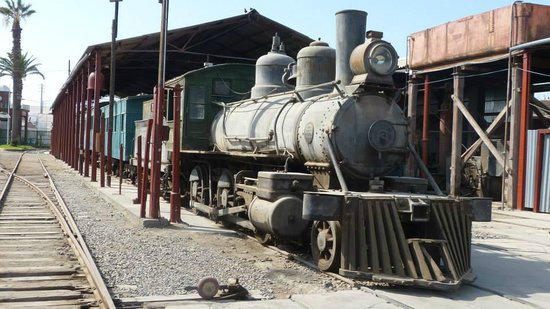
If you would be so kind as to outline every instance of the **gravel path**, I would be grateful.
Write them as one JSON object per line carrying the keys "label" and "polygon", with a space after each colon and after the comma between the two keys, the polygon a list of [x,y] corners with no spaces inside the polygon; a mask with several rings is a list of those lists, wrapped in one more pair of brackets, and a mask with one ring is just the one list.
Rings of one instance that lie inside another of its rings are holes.
{"label": "gravel path", "polygon": [[184,287],[196,285],[199,279],[208,276],[215,277],[222,285],[230,278],[239,278],[241,284],[249,290],[259,290],[267,298],[284,298],[291,294],[316,293],[347,289],[347,285],[328,276],[295,263],[249,239],[245,239],[233,234],[227,234],[198,232],[176,227],[169,227],[161,229],[147,229],[131,224],[121,211],[101,198],[98,193],[86,184],[90,180],[80,176],[61,162],[48,155],[41,155],[83,235],[114,297],[123,297],[188,294]]}

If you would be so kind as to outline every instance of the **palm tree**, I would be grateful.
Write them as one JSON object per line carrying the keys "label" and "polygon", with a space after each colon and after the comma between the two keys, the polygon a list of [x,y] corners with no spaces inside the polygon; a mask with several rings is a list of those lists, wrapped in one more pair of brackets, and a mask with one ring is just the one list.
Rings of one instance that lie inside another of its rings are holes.
{"label": "palm tree", "polygon": [[[13,62],[13,55],[10,53],[8,53],[8,57],[0,57],[0,77],[7,76],[11,76],[15,81],[15,74],[20,74],[21,78],[20,89],[21,92],[23,86],[22,79],[26,78],[29,75],[39,75],[44,79],[44,75],[39,71],[38,67],[41,63],[35,63],[36,59],[32,56],[29,56],[27,52],[20,57],[18,62]],[[16,111],[14,101],[14,108],[12,114],[12,144],[16,145],[20,142],[21,120],[20,106],[21,100],[20,96],[19,105],[19,112]],[[14,132],[15,128],[18,128],[18,132],[17,139],[14,139]],[[18,115],[17,120],[15,115]]]}
{"label": "palm tree", "polygon": [[[5,6],[0,8],[0,14],[3,15],[5,23],[7,26],[11,21],[13,42],[12,50],[10,57],[12,64],[21,64],[21,21],[35,13],[35,11],[31,9],[31,5],[23,4],[21,0],[5,0]],[[19,143],[21,134],[21,104],[23,83],[22,82],[24,72],[19,70],[21,66],[13,66],[13,70],[10,75],[13,77],[13,92],[12,135],[12,143],[17,144]]]}

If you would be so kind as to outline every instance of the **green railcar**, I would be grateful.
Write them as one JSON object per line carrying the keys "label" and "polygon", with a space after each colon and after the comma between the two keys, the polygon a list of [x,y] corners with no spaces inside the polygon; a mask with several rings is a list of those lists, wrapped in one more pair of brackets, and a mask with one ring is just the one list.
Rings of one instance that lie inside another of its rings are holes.
{"label": "green railcar", "polygon": [[173,87],[179,83],[182,88],[181,103],[181,150],[209,150],[210,146],[210,130],[213,119],[222,107],[219,103],[225,103],[239,101],[250,97],[250,89],[254,86],[255,74],[255,66],[251,64],[222,64],[206,67],[188,72],[167,82],[167,87]]}

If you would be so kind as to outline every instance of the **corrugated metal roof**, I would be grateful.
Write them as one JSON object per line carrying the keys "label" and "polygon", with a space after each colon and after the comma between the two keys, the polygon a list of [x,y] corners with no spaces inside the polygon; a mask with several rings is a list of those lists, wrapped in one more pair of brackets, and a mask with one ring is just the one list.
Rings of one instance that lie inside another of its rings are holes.
{"label": "corrugated metal roof", "polygon": [[[166,75],[167,80],[191,70],[201,68],[204,62],[222,63],[231,62],[254,63],[256,59],[270,50],[272,37],[276,32],[280,36],[288,55],[295,58],[299,50],[314,40],[288,27],[263,16],[254,9],[245,14],[215,21],[168,31],[167,40]],[[117,41],[115,95],[122,97],[143,93],[151,93],[157,80],[159,33],[149,34]],[[100,50],[104,70],[102,72],[107,80],[110,74],[108,66],[110,62],[110,42],[88,46],[72,73],[61,89],[52,107],[54,109],[68,85],[76,79],[82,71],[95,50]]]}

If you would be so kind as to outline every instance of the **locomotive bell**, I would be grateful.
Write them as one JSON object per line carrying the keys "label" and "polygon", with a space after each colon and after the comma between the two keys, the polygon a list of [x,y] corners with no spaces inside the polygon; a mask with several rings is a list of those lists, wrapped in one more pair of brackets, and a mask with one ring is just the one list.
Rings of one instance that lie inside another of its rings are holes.
{"label": "locomotive bell", "polygon": [[283,76],[285,68],[290,64],[294,62],[294,59],[287,55],[284,50],[284,45],[280,41],[280,37],[276,34],[273,38],[272,48],[267,54],[262,56],[257,60],[256,65],[255,85],[251,90],[251,98],[253,99],[262,97],[270,94],[283,92],[289,90],[289,89],[282,81],[281,77]]}

